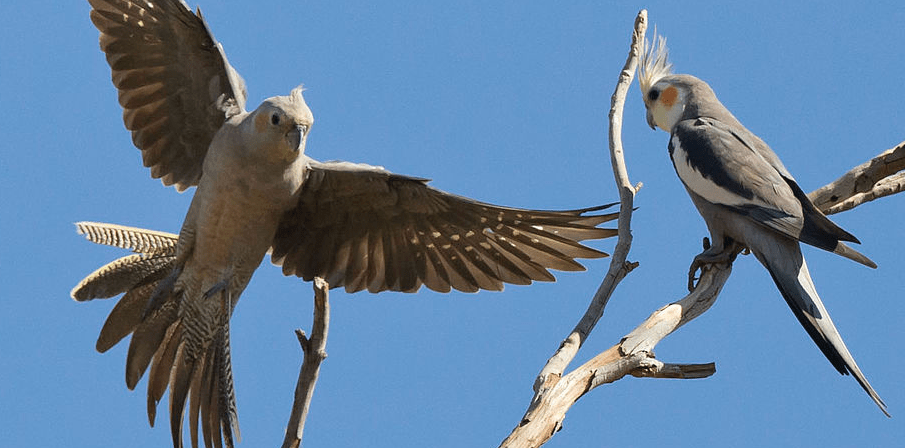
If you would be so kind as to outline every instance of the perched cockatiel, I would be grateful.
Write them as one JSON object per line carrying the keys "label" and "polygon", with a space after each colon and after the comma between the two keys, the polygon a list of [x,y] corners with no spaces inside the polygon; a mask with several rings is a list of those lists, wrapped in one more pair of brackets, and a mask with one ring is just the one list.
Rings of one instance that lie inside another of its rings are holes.
{"label": "perched cockatiel", "polygon": [[864,376],[847,348],[816,291],[800,249],[801,242],[844,256],[872,268],[877,267],[873,262],[847,245],[844,241],[859,242],[855,237],[832,222],[816,208],[767,144],[743,126],[719,100],[707,84],[694,76],[672,74],[664,38],[660,37],[654,46],[646,43],[639,69],[639,82],[647,112],[647,122],[654,130],[658,127],[671,134],[668,147],[675,170],[705,221],[711,235],[711,246],[696,256],[689,273],[689,286],[697,268],[706,263],[731,262],[741,248],[747,248],[767,268],[779,290],[799,321],[827,358],[840,373],[852,375],[888,417],[886,406]]}
{"label": "perched cockatiel", "polygon": [[179,235],[104,224],[82,223],[78,226],[91,240],[133,249],[137,254],[111,262],[88,277],[71,292],[80,301],[125,294],[108,317],[96,346],[103,353],[131,333],[126,368],[127,387],[134,388],[149,366],[148,411],[152,426],[158,402],[168,388],[173,445],[181,446],[185,406],[190,396],[189,419],[192,444],[197,447],[199,418],[206,445],[233,445],[232,434],[238,431],[229,349],[229,320],[243,290],[269,250],[284,273],[308,280],[321,276],[332,286],[350,290],[416,292],[422,285],[437,291],[501,290],[504,283],[521,284],[554,280],[548,269],[576,271],[585,269],[574,259],[602,257],[606,254],[578,242],[612,236],[616,231],[596,227],[617,214],[586,214],[606,207],[567,211],[535,211],[490,205],[430,188],[425,179],[396,175],[378,167],[341,162],[318,162],[304,155],[305,142],[314,120],[299,87],[286,96],[271,97],[251,112],[245,110],[245,87],[199,13],[193,13],[182,0],[90,0],[92,21],[100,31],[100,46],[106,55],[124,112],[124,121],[153,176],[180,190],[197,187]]}

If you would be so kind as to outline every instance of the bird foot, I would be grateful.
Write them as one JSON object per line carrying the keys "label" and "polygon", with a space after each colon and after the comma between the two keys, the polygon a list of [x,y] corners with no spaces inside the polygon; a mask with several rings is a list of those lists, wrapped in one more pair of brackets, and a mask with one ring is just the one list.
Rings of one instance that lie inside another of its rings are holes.
{"label": "bird foot", "polygon": [[733,242],[729,247],[715,246],[711,246],[709,241],[706,237],[704,240],[704,251],[696,256],[691,264],[688,274],[688,283],[687,285],[689,292],[693,291],[697,284],[700,278],[696,276],[697,271],[701,270],[702,274],[705,266],[715,264],[731,264],[739,253],[745,248]]}
{"label": "bird foot", "polygon": [[181,274],[183,266],[177,265],[169,275],[162,280],[160,282],[151,296],[146,303],[141,316],[141,321],[145,321],[145,319],[160,308],[172,296],[176,281]]}
{"label": "bird foot", "polygon": [[228,281],[222,280],[215,284],[202,295],[203,299],[206,300],[224,291],[228,285]]}

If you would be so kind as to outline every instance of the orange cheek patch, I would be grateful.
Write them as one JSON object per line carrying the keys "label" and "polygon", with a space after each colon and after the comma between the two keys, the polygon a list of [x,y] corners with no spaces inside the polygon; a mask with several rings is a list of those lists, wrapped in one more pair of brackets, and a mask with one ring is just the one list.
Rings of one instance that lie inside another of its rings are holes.
{"label": "orange cheek patch", "polygon": [[676,88],[671,86],[661,92],[659,99],[659,101],[669,108],[673,106],[678,96],[678,92]]}

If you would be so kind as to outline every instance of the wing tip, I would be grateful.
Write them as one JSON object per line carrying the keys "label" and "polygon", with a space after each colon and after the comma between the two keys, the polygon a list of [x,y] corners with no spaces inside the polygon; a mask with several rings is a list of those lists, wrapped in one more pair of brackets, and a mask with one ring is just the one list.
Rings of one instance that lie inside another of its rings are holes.
{"label": "wing tip", "polygon": [[841,241],[840,240],[832,251],[834,253],[873,269],[878,268],[878,265],[873,261],[850,246]]}

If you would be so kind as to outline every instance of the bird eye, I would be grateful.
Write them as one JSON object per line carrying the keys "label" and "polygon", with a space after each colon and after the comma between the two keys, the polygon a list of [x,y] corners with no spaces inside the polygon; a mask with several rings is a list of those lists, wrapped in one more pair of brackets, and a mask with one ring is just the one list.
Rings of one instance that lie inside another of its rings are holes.
{"label": "bird eye", "polygon": [[651,89],[648,94],[648,97],[649,101],[655,101],[658,99],[660,92],[656,89]]}
{"label": "bird eye", "polygon": [[280,118],[278,114],[276,113],[274,113],[271,117],[271,123],[274,125],[279,125],[280,123]]}

